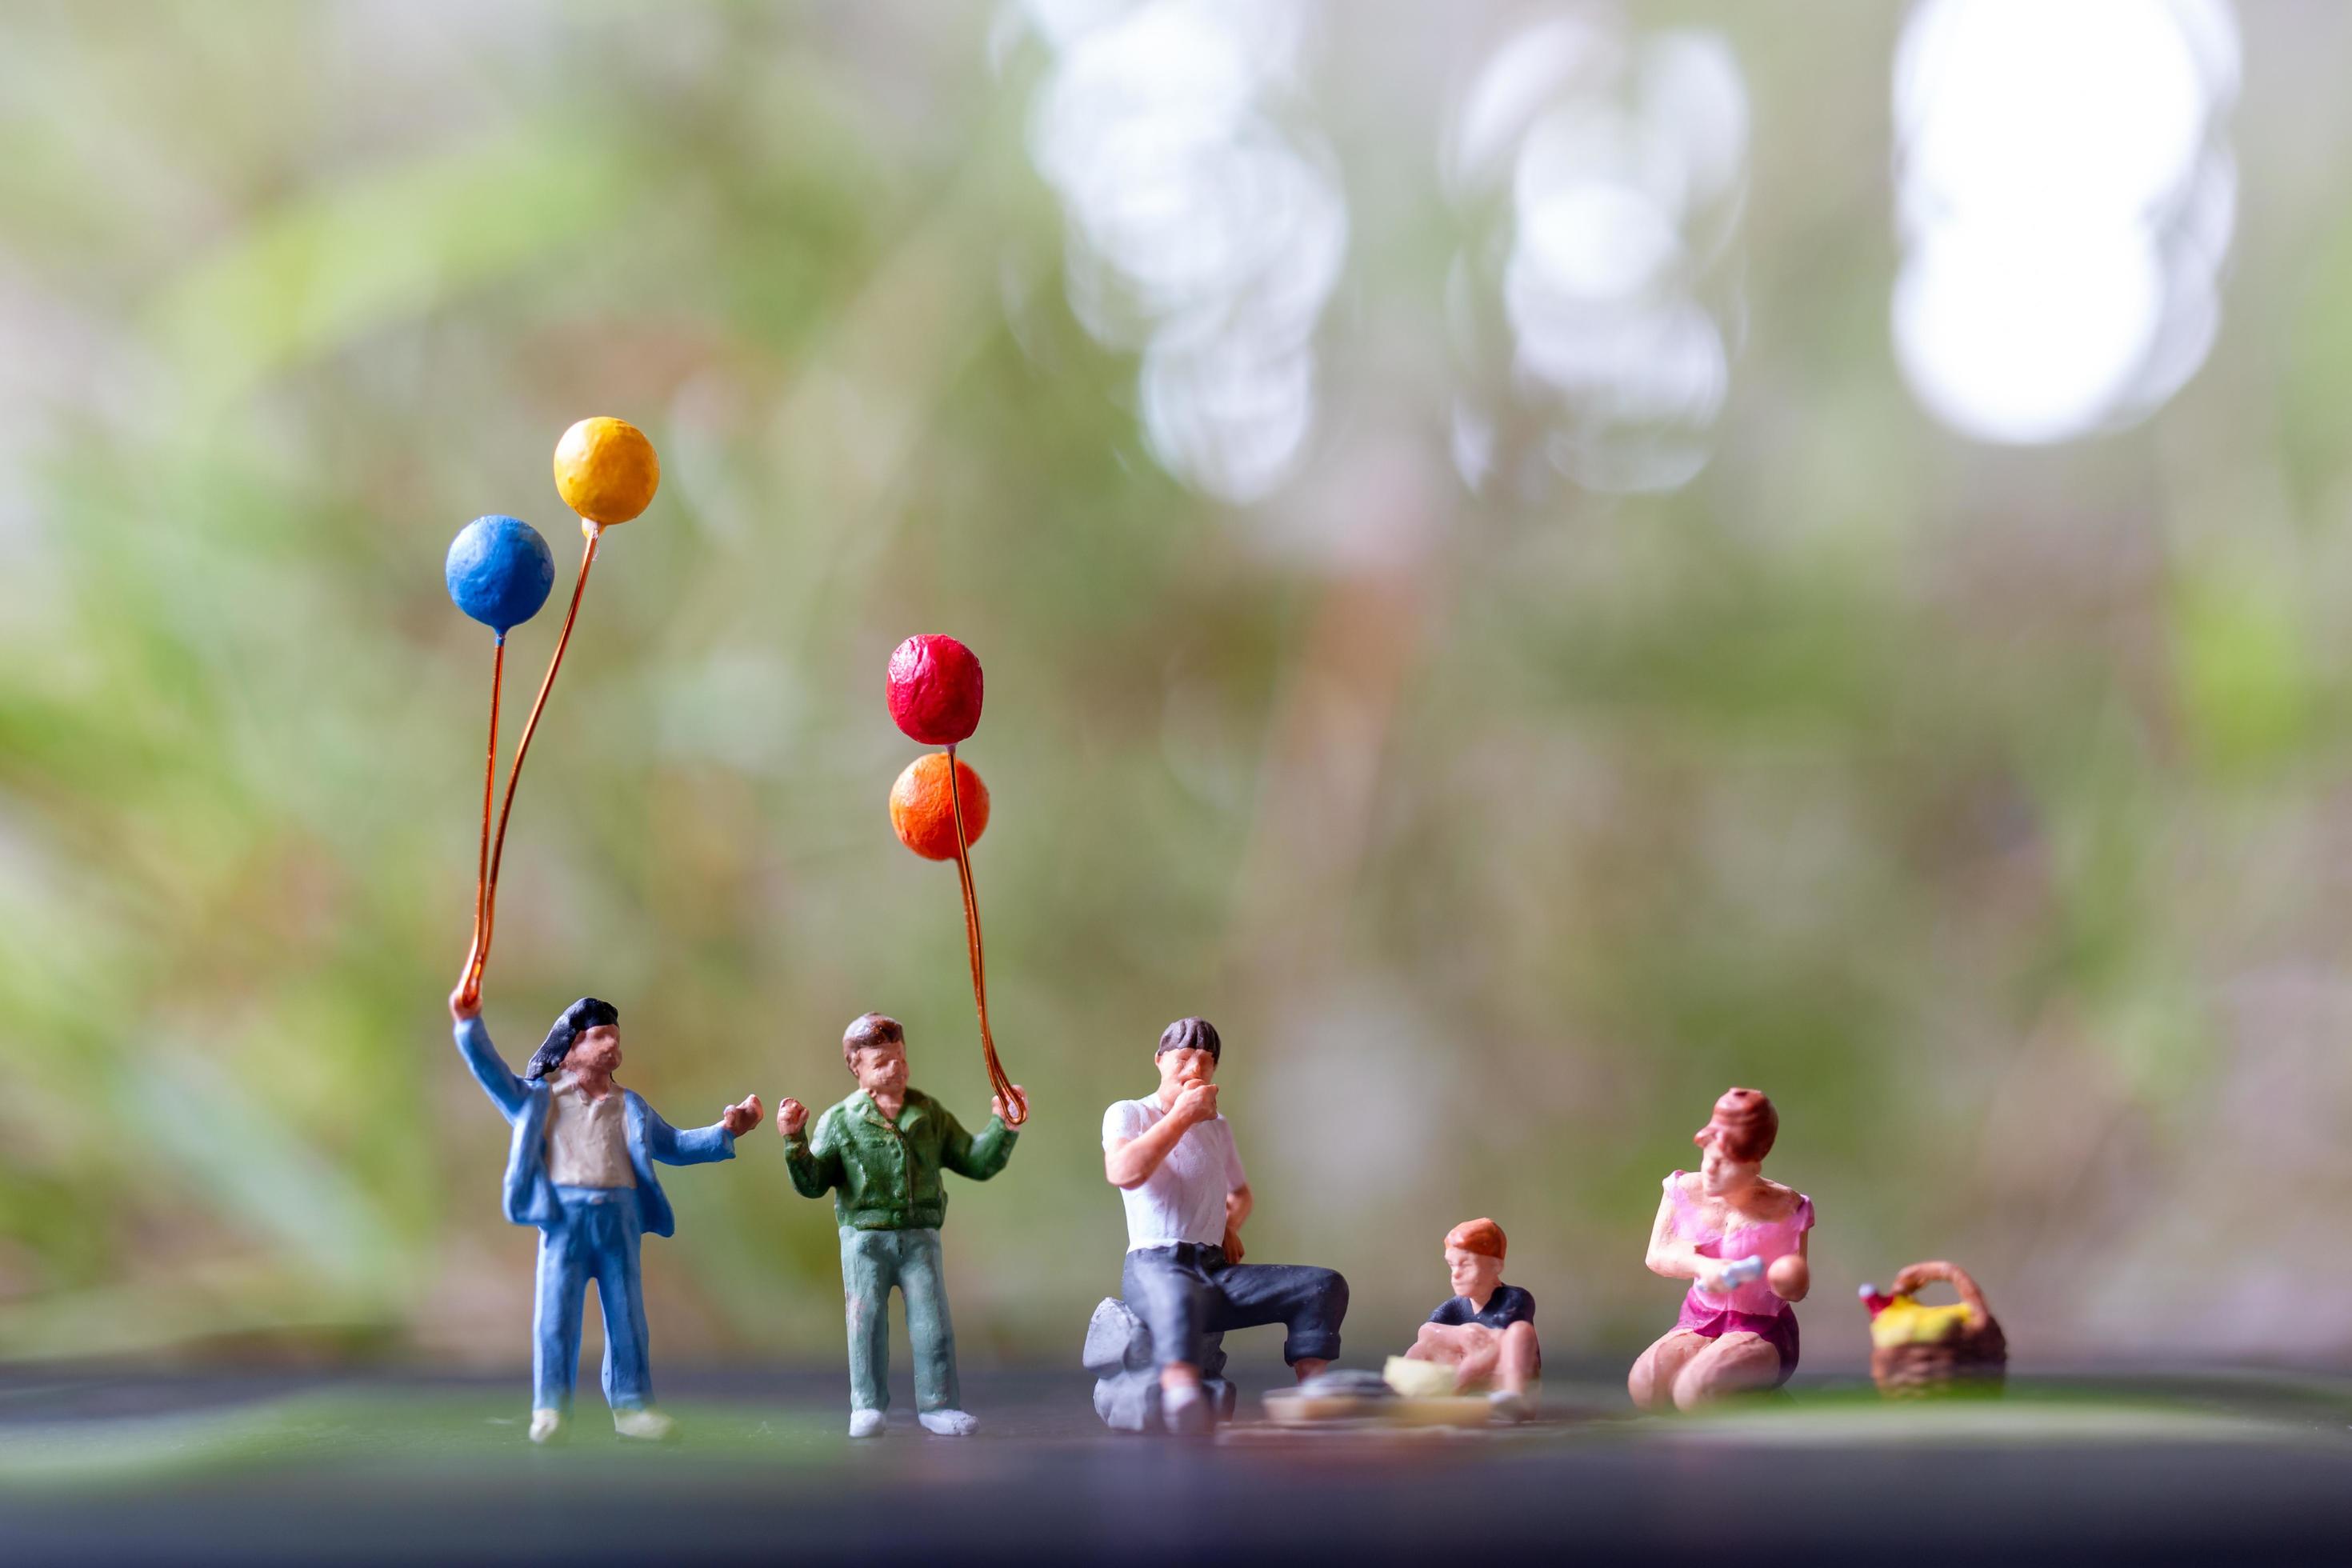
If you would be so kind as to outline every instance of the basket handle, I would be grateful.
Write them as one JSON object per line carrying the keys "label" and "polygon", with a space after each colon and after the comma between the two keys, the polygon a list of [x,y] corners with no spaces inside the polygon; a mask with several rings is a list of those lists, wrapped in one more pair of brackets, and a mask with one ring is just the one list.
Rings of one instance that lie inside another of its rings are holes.
{"label": "basket handle", "polygon": [[1889,1288],[1889,1295],[1912,1296],[1927,1284],[1946,1281],[1954,1287],[1969,1310],[1973,1328],[1981,1328],[1991,1317],[1980,1289],[1969,1275],[1957,1265],[1944,1260],[1930,1260],[1912,1264],[1901,1270]]}

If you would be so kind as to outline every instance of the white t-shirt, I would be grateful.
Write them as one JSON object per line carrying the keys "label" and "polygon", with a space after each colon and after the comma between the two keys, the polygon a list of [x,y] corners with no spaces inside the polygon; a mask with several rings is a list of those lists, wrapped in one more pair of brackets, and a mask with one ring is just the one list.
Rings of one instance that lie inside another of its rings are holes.
{"label": "white t-shirt", "polygon": [[[1225,1197],[1246,1182],[1228,1121],[1223,1115],[1189,1128],[1151,1176],[1139,1186],[1121,1191],[1129,1235],[1129,1251],[1186,1243],[1221,1246],[1225,1233]],[[1117,1101],[1106,1110],[1102,1130],[1106,1150],[1116,1141],[1133,1140],[1159,1123],[1167,1114],[1156,1099]]]}

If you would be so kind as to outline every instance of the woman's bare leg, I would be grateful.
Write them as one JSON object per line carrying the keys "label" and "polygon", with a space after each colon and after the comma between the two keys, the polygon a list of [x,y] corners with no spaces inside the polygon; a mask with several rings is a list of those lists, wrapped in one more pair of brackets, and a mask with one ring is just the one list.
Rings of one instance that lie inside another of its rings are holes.
{"label": "woman's bare leg", "polygon": [[1781,1382],[1779,1350],[1758,1334],[1743,1332],[1724,1333],[1684,1364],[1670,1386],[1675,1405],[1686,1412],[1727,1395],[1770,1389]]}
{"label": "woman's bare leg", "polygon": [[1676,1382],[1685,1364],[1712,1342],[1705,1337],[1679,1328],[1660,1339],[1645,1351],[1633,1365],[1628,1378],[1628,1392],[1638,1409],[1659,1410],[1669,1406]]}

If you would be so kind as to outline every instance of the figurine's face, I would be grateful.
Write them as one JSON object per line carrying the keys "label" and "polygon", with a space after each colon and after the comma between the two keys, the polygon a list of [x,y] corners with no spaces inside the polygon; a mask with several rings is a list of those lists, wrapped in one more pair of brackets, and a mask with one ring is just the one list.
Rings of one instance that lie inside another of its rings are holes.
{"label": "figurine's face", "polygon": [[1190,1083],[1213,1081],[1217,1067],[1216,1058],[1205,1049],[1186,1047],[1160,1052],[1155,1060],[1163,1088],[1179,1089]]}
{"label": "figurine's face", "polygon": [[1455,1295],[1482,1301],[1491,1297],[1500,1281],[1503,1267],[1502,1260],[1486,1254],[1458,1247],[1446,1247],[1444,1250],[1451,1284]]}
{"label": "figurine's face", "polygon": [[571,1071],[609,1075],[616,1070],[622,1060],[619,1029],[614,1025],[600,1025],[578,1033],[564,1058],[562,1068]]}
{"label": "figurine's face", "polygon": [[1731,1159],[1722,1152],[1720,1137],[1710,1138],[1704,1147],[1700,1166],[1702,1189],[1706,1195],[1717,1197],[1738,1194],[1754,1186],[1760,1173],[1761,1162],[1741,1162]]}
{"label": "figurine's face", "polygon": [[908,1071],[904,1043],[896,1041],[858,1047],[849,1054],[849,1065],[861,1088],[869,1094],[895,1095],[903,1093],[908,1084]]}

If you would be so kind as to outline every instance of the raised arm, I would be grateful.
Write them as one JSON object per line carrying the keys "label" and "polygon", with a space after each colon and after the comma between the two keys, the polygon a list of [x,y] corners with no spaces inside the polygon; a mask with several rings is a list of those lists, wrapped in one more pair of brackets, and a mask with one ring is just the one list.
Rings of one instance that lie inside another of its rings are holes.
{"label": "raised arm", "polygon": [[500,1058],[479,1016],[479,1002],[467,1002],[454,992],[449,1000],[456,1044],[462,1059],[505,1119],[511,1122],[520,1115],[530,1090]]}
{"label": "raised arm", "polygon": [[1217,1086],[1213,1083],[1195,1084],[1180,1094],[1166,1117],[1134,1139],[1106,1137],[1105,1166],[1108,1181],[1123,1190],[1130,1190],[1146,1184],[1191,1127],[1216,1116]]}
{"label": "raised arm", "polygon": [[1711,1279],[1719,1266],[1718,1261],[1701,1257],[1693,1245],[1680,1240],[1675,1234],[1675,1205],[1671,1193],[1663,1198],[1654,1221],[1644,1263],[1653,1272],[1667,1278],[1685,1279],[1704,1282]]}
{"label": "raised arm", "polygon": [[821,1118],[817,1129],[819,1142],[814,1145],[806,1131],[808,1113],[803,1103],[788,1096],[780,1102],[776,1127],[784,1142],[788,1173],[796,1191],[806,1198],[821,1198],[842,1182],[844,1172],[837,1150],[833,1145],[828,1123]]}
{"label": "raised arm", "polygon": [[[978,1135],[970,1134],[951,1114],[941,1110],[946,1119],[946,1132],[941,1150],[942,1163],[947,1169],[972,1180],[985,1181],[1004,1169],[1019,1134],[1004,1121],[1004,1103],[1001,1095],[992,1100],[992,1116]],[[1025,1091],[1016,1085],[1013,1092],[1025,1101]]]}
{"label": "raised arm", "polygon": [[727,1108],[720,1121],[705,1127],[683,1131],[672,1128],[651,1106],[646,1104],[647,1152],[655,1161],[674,1165],[686,1165],[733,1159],[739,1125],[745,1128],[755,1123],[761,1113],[756,1095],[739,1105]]}

